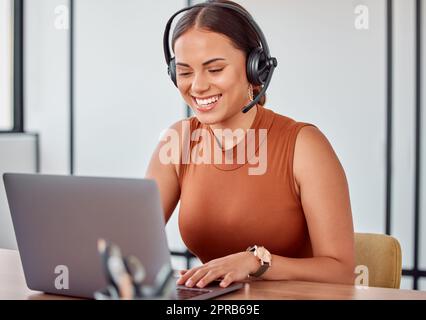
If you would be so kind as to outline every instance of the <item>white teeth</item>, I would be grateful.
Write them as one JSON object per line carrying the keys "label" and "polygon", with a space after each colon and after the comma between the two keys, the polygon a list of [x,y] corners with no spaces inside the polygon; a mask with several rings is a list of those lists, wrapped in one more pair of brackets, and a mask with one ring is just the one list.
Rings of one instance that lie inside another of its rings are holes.
{"label": "white teeth", "polygon": [[210,104],[214,103],[219,100],[220,96],[221,95],[219,95],[206,99],[201,99],[195,98],[196,101],[199,106],[206,106]]}

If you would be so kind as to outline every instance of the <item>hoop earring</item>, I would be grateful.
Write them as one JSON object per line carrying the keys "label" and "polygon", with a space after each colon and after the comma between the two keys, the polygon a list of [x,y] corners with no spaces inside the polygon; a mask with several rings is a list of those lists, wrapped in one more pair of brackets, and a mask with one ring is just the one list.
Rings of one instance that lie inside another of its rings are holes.
{"label": "hoop earring", "polygon": [[250,101],[253,101],[254,100],[253,93],[253,87],[251,83],[248,88],[248,94]]}

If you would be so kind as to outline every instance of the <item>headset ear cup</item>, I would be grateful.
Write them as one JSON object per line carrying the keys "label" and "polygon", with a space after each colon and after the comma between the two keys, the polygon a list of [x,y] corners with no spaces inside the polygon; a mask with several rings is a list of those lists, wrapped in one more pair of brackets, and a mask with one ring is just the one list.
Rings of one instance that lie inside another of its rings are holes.
{"label": "headset ear cup", "polygon": [[172,58],[170,61],[168,68],[168,73],[172,81],[177,88],[177,84],[176,69],[175,58]]}
{"label": "headset ear cup", "polygon": [[248,56],[246,69],[248,80],[251,84],[258,86],[264,84],[270,68],[266,66],[266,61],[267,61],[266,57],[262,48],[258,47],[250,52],[249,56]]}

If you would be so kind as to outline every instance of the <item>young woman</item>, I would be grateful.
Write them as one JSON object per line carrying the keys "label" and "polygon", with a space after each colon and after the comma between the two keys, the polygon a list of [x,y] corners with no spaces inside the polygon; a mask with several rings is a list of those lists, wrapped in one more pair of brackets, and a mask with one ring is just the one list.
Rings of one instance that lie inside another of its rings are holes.
{"label": "young woman", "polygon": [[[206,6],[189,9],[177,23],[172,38],[172,46],[175,56],[177,88],[196,116],[176,122],[170,129],[179,137],[178,146],[189,145],[189,156],[183,162],[183,148],[179,148],[178,161],[172,162],[163,161],[170,153],[170,139],[161,140],[153,155],[145,177],[156,180],[160,190],[165,217],[167,222],[180,199],[179,226],[182,237],[189,250],[201,260],[203,265],[187,270],[182,270],[178,283],[188,286],[204,287],[213,280],[221,279],[221,287],[251,277],[270,280],[301,280],[353,284],[354,266],[354,234],[347,180],[343,169],[331,145],[319,129],[310,124],[299,122],[264,107],[265,97],[246,113],[240,111],[259,93],[260,87],[249,83],[246,71],[246,63],[249,53],[259,45],[259,39],[247,21],[237,11],[215,5],[215,3],[226,3],[245,9],[230,1],[211,1]],[[217,145],[222,159],[237,155],[240,145],[246,156],[236,161],[217,161]],[[191,161],[202,153],[202,159],[212,150],[211,161]],[[223,135],[227,132],[244,131],[245,135]],[[248,139],[248,131],[254,132],[255,139]],[[196,149],[203,143],[205,148]]]}

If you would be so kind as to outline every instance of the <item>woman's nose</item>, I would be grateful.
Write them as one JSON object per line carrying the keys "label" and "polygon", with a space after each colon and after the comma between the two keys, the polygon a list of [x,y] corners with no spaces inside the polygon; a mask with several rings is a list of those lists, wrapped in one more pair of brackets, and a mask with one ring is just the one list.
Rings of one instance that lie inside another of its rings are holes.
{"label": "woman's nose", "polygon": [[209,88],[209,83],[207,79],[201,74],[199,74],[194,76],[191,88],[193,93],[201,93],[207,91]]}

